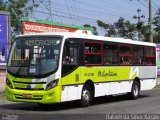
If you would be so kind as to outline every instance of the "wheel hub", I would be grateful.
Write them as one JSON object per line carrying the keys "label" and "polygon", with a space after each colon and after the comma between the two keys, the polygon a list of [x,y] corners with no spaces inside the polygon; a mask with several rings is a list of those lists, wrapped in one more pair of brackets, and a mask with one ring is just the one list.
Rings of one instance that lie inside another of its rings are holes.
{"label": "wheel hub", "polygon": [[88,90],[84,90],[82,96],[83,100],[88,101],[89,101],[90,97],[90,95]]}

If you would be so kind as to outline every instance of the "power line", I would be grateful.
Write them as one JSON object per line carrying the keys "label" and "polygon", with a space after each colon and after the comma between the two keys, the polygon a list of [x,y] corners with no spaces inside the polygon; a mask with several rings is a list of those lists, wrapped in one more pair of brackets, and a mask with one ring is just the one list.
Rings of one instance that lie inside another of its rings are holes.
{"label": "power line", "polygon": [[159,6],[153,1],[152,1],[154,5],[158,8],[160,7],[160,6]]}
{"label": "power line", "polygon": [[[113,10],[115,9],[108,9],[105,7],[104,9],[102,6],[98,6],[92,3],[88,3],[77,0],[76,0],[78,3],[83,5],[87,6],[91,7],[90,6],[94,7],[94,11],[96,9],[106,11],[104,12],[109,12],[113,14],[118,13],[115,15],[119,14],[118,15],[122,14],[123,15],[129,15],[124,13],[123,13],[116,11],[118,10],[114,11]],[[126,11],[126,10],[125,9],[125,11]]]}
{"label": "power line", "polygon": [[[65,0],[65,3],[67,7],[67,9],[70,13],[70,9],[68,5],[67,0]],[[71,20],[72,24],[74,24],[73,20]]]}
{"label": "power line", "polygon": [[[149,8],[149,4],[146,0],[142,0],[147,4],[147,8]],[[156,8],[152,6],[152,7],[154,10],[155,13],[157,10]],[[152,0],[152,2],[153,2],[153,1]],[[142,2],[142,4],[143,4],[143,3]]]}
{"label": "power line", "polygon": [[[76,5],[74,0],[72,0],[73,3],[73,7],[76,15],[78,15],[77,8],[76,10]],[[76,19],[79,23],[79,18],[77,16],[76,18],[78,19]]]}
{"label": "power line", "polygon": [[[93,13],[93,14],[99,14],[99,16],[107,16],[108,17],[108,15],[112,15],[112,16],[118,17],[119,16],[120,17],[120,14],[116,14],[113,11],[109,13],[107,13],[103,11],[99,11],[99,10],[91,10],[91,9],[85,9],[85,8],[78,7],[78,9],[79,11],[85,11],[83,13],[85,13],[89,15]],[[131,20],[132,16],[129,15],[127,14],[122,14],[121,16],[125,15],[126,17],[129,17]],[[58,5],[62,7],[62,6],[66,6],[62,4],[56,3]],[[58,7],[58,10],[60,7]],[[105,10],[105,11],[108,11],[108,10]],[[101,9],[102,10],[102,9]],[[88,13],[89,13],[89,14]]]}
{"label": "power line", "polygon": [[[74,17],[66,16],[55,14],[52,13],[52,15],[56,16],[61,17],[72,19],[76,19]],[[95,19],[87,18],[88,17],[79,16],[79,18],[91,21],[96,22],[96,20]],[[39,10],[33,10],[36,12],[47,14],[49,14],[47,12],[37,11]],[[68,13],[58,11],[58,12],[63,13],[67,15],[73,15]]]}
{"label": "power line", "polygon": [[[87,9],[80,9],[78,10],[82,12],[79,13],[85,13],[87,15],[91,15],[92,14],[97,16],[106,17],[108,18],[106,19],[111,19],[109,18],[108,17],[109,14],[104,13],[106,12],[100,12],[94,11]],[[119,17],[119,15],[113,15],[111,12],[110,15],[113,17]],[[132,19],[132,16],[128,16],[130,15],[126,16],[128,18]],[[60,10],[63,10],[59,8],[57,8]]]}

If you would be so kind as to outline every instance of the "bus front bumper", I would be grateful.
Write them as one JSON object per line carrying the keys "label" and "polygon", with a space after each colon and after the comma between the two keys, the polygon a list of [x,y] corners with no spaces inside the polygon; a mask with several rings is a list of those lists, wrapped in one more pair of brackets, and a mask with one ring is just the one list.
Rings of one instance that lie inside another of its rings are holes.
{"label": "bus front bumper", "polygon": [[44,104],[57,103],[61,101],[61,90],[62,90],[61,86],[56,86],[56,87],[49,90],[24,90],[12,89],[6,85],[6,90],[5,95],[6,93],[6,97],[9,101],[22,102],[29,102],[40,103]]}

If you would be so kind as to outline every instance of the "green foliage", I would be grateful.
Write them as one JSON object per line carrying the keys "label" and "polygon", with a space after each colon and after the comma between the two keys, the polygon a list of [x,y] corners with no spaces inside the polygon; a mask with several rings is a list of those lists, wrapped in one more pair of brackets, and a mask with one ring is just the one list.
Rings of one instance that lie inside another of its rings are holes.
{"label": "green foliage", "polygon": [[0,0],[0,10],[5,10],[5,6],[6,2],[4,0]]}
{"label": "green foliage", "polygon": [[110,23],[108,31],[108,35],[109,37],[117,35],[116,34],[115,26],[111,24]]}
{"label": "green foliage", "polygon": [[109,37],[114,36],[115,38],[115,36],[127,38],[134,39],[135,35],[134,33],[135,31],[135,27],[134,25],[130,23],[130,21],[123,19],[125,18],[120,17],[117,22],[116,22],[113,24],[107,24],[99,20],[97,22],[98,26],[104,29],[106,32],[105,36],[111,36]]}
{"label": "green foliage", "polygon": [[105,36],[107,36],[107,32],[109,27],[109,24],[107,24],[99,20],[97,20],[97,22],[98,26],[105,30]]}
{"label": "green foliage", "polygon": [[159,8],[153,20],[153,23],[155,27],[154,30],[155,34],[154,32],[153,37],[154,42],[156,42],[160,43],[160,8]]}
{"label": "green foliage", "polygon": [[118,36],[131,39],[134,39],[135,35],[135,25],[133,24],[131,24],[131,22],[127,20],[123,19],[125,18],[120,17],[117,22],[114,23],[116,27]]}
{"label": "green foliage", "polygon": [[6,0],[0,0],[0,10],[6,11],[10,12],[11,18],[11,26],[16,30],[14,31],[19,31],[21,26],[20,25],[20,19],[23,17],[28,17],[29,14],[32,13],[33,9],[34,8],[39,6],[36,4],[31,4],[31,0],[9,0],[5,2],[4,1]]}
{"label": "green foliage", "polygon": [[140,28],[141,32],[141,33],[143,41],[149,42],[150,34],[149,29],[149,25],[144,25],[144,23],[141,24],[141,30]]}
{"label": "green foliage", "polygon": [[94,26],[88,25],[90,24],[85,24],[84,27],[92,27],[94,31],[93,35],[94,33],[94,35],[98,35],[97,28]]}

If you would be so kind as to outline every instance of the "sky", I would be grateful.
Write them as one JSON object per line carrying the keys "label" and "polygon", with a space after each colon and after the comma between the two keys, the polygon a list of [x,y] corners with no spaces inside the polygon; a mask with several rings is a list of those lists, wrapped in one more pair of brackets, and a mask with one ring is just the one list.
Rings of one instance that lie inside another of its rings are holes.
{"label": "sky", "polygon": [[[89,24],[97,27],[99,34],[103,35],[104,31],[96,25],[96,20],[100,20],[106,23],[110,23],[111,24],[115,22],[121,17],[125,18],[127,20],[131,21],[131,22],[136,24],[137,23],[137,19],[133,19],[133,16],[137,16],[138,14],[136,10],[141,9],[140,15],[144,15],[146,17],[140,19],[147,24],[148,24],[149,9],[149,0],[35,0],[35,4],[36,3],[40,5],[36,10],[35,8],[34,13],[31,17],[34,19],[38,19],[51,21],[65,23],[63,24],[68,24],[82,26],[85,24]],[[160,0],[152,0],[152,10],[153,18],[160,5]],[[49,9],[51,6],[52,20],[49,14]]]}

